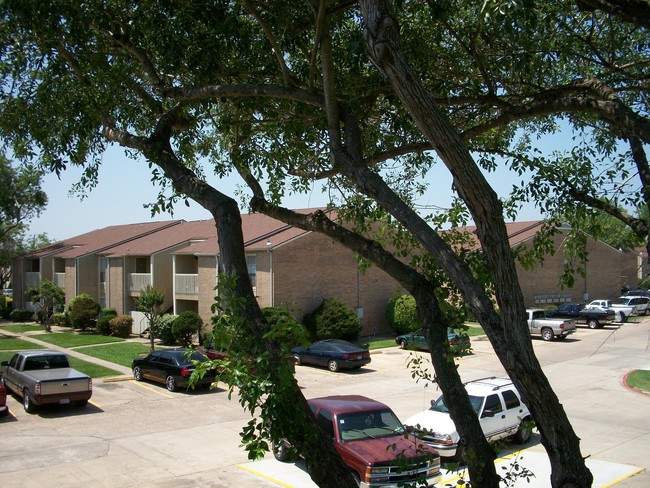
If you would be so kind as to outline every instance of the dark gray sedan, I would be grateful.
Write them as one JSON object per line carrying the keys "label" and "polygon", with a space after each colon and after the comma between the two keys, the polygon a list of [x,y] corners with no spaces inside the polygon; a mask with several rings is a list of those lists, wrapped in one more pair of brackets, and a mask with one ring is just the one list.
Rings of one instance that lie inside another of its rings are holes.
{"label": "dark gray sedan", "polygon": [[309,364],[326,367],[331,371],[335,372],[342,368],[359,368],[371,362],[369,351],[344,340],[334,339],[328,339],[315,342],[307,347],[297,347],[292,349],[292,356],[297,364]]}
{"label": "dark gray sedan", "polygon": [[[206,356],[197,352],[184,349],[171,349],[169,350],[158,350],[150,353],[146,356],[135,358],[132,363],[133,376],[136,381],[147,379],[165,384],[169,391],[175,391],[178,387],[188,388],[190,383],[190,377],[196,368],[195,362],[204,362],[209,360]],[[203,377],[197,380],[195,386],[208,386],[216,380],[216,371],[212,369],[207,371]]]}

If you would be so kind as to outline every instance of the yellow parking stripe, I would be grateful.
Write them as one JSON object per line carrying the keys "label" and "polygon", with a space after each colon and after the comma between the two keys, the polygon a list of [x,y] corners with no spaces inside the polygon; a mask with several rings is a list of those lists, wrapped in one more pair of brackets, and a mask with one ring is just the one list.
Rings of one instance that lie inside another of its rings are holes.
{"label": "yellow parking stripe", "polygon": [[170,398],[175,398],[171,395],[169,395],[153,389],[141,383],[134,380],[130,380],[130,382],[144,389],[146,389],[153,392],[165,397]]}
{"label": "yellow parking stripe", "polygon": [[293,486],[289,484],[280,481],[264,474],[250,468],[244,465],[235,465],[238,467],[254,475],[272,482],[286,488],[293,488]]}
{"label": "yellow parking stripe", "polygon": [[645,468],[639,468],[634,471],[618,478],[606,484],[602,485],[601,484],[601,488],[608,488],[616,484],[637,474],[643,471],[644,471]]}

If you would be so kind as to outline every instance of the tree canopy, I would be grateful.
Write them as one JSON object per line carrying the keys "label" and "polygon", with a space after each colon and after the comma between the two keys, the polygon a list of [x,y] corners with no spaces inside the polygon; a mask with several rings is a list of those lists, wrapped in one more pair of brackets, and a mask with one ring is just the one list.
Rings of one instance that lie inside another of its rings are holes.
{"label": "tree canopy", "polygon": [[[248,284],[236,203],[208,182],[210,176],[238,172],[249,188],[251,208],[302,228],[326,233],[393,276],[417,299],[418,315],[426,331],[438,378],[460,432],[482,459],[492,459],[458,377],[443,348],[446,327],[435,290],[457,290],[486,331],[504,365],[532,411],[551,461],[553,486],[591,486],[591,477],[580,455],[579,441],[533,354],[504,220],[515,217],[521,199],[532,199],[551,217],[579,215],[578,209],[589,208],[615,216],[647,242],[648,223],[618,210],[623,205],[647,206],[650,187],[645,147],[650,137],[647,110],[648,39],[640,9],[631,22],[622,10],[607,10],[618,2],[533,2],[529,0],[390,2],[378,0],[290,2],[286,1],[142,2],[75,2],[4,1],[0,6],[3,92],[0,134],[18,158],[36,159],[50,171],[59,172],[74,164],[85,167],[81,185],[94,185],[107,143],[116,143],[150,160],[153,180],[172,193],[161,193],[156,209],[164,211],[184,197],[194,199],[213,213],[220,240],[220,271],[237,275],[229,305],[246,317],[239,325],[250,328],[250,354],[267,352],[281,371],[280,349],[265,337],[268,330]],[[306,217],[280,207],[284,195],[309,189],[323,183],[347,228],[318,213]],[[426,177],[445,171],[451,172],[458,200],[446,214],[424,215],[413,205],[427,190]],[[537,136],[558,133],[560,116],[583,138],[570,155],[540,155],[534,149]],[[476,223],[481,255],[450,245],[435,230],[444,224],[461,225],[471,219]],[[508,201],[501,200],[483,177],[504,159],[523,179]],[[470,463],[470,476],[484,487],[499,484],[490,463]],[[323,439],[303,435],[298,421],[281,434],[327,452]],[[314,480],[327,486],[321,462],[313,456]],[[268,368],[270,377],[300,397],[288,379]],[[485,288],[489,280],[498,310]],[[623,143],[629,150],[614,156]],[[308,417],[304,402],[297,407]]]}

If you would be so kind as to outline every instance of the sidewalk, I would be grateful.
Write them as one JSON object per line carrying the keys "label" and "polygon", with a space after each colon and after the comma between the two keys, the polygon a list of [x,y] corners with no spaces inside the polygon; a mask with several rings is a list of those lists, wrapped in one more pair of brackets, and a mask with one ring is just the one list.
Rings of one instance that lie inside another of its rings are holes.
{"label": "sidewalk", "polygon": [[[46,333],[44,329],[40,330],[21,333],[4,330],[2,325],[14,323],[6,320],[0,320],[0,334],[6,336],[15,337],[41,346],[45,348],[64,352],[70,356],[114,370],[122,374],[121,375],[101,378],[101,381],[105,382],[120,381],[132,379],[132,372],[131,368],[85,354],[82,352],[83,348],[88,346],[79,346],[73,349],[66,348],[42,341],[30,336]],[[124,340],[130,342],[137,342],[145,344],[149,344],[149,339],[132,336]],[[66,332],[70,332],[71,329],[57,326],[52,326],[52,333]]]}

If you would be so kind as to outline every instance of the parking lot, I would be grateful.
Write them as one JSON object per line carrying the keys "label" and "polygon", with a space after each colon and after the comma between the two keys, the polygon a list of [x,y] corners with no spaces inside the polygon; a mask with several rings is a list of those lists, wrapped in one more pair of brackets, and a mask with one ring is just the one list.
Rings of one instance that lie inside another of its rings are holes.
{"label": "parking lot", "polygon": [[[3,486],[12,487],[42,485],[107,487],[120,486],[183,487],[187,486],[238,487],[314,487],[300,464],[279,464],[269,453],[263,461],[251,462],[239,444],[239,430],[249,419],[234,397],[230,401],[226,390],[169,393],[162,385],[125,380],[104,382],[97,380],[95,384],[93,398],[87,408],[45,408],[35,415],[26,414],[17,398],[9,397],[10,416],[0,419],[0,474]],[[650,486],[649,466],[650,430],[647,420],[650,397],[627,389],[622,383],[623,376],[632,369],[650,369],[649,343],[650,319],[640,323],[594,330],[583,328],[563,342],[534,340],[535,350],[581,441],[582,452],[595,476],[594,486],[637,488]],[[434,386],[415,382],[406,367],[409,352],[392,347],[373,354],[371,365],[360,370],[338,373],[311,367],[297,367],[297,378],[307,398],[335,394],[364,394],[386,403],[403,419],[425,408],[439,393]],[[474,354],[460,359],[459,370],[465,381],[504,373],[487,341],[473,341]],[[548,464],[536,433],[517,459],[535,473],[536,479],[520,486],[548,486]],[[502,451],[499,467],[507,466],[520,446],[510,445],[513,450]],[[455,475],[448,475],[440,485],[453,482]]]}

